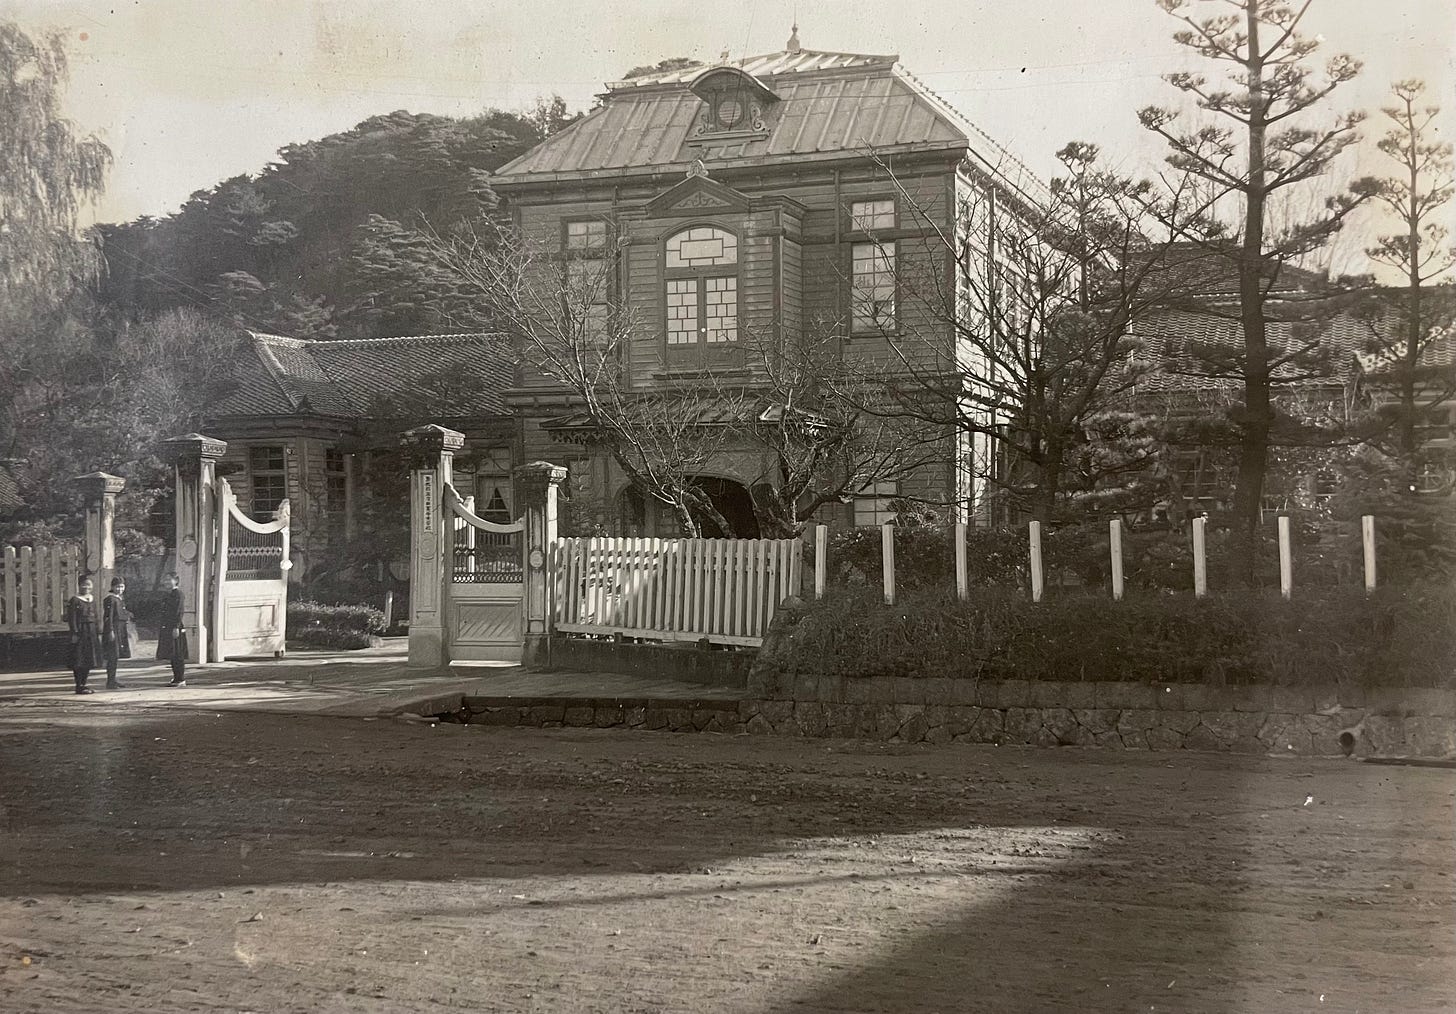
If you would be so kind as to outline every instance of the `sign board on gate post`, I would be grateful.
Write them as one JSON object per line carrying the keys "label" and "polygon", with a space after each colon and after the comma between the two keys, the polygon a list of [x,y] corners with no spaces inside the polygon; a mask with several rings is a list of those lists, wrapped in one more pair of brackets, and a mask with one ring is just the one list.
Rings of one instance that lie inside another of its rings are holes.
{"label": "sign board on gate post", "polygon": [[401,442],[411,463],[410,600],[410,618],[408,660],[409,666],[439,668],[449,663],[445,634],[445,582],[449,579],[453,547],[446,539],[454,535],[440,515],[445,483],[452,481],[453,453],[464,445],[464,434],[433,424],[413,428],[402,435]]}

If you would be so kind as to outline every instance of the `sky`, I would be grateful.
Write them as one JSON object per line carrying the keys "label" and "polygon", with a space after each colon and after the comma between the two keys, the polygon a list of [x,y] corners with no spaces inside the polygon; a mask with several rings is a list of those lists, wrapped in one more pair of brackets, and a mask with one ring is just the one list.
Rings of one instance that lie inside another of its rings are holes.
{"label": "sky", "polygon": [[[81,131],[98,135],[116,154],[108,192],[93,214],[99,222],[172,212],[193,192],[238,174],[261,171],[280,147],[346,129],[369,116],[399,109],[460,116],[491,108],[520,109],[556,92],[574,109],[587,109],[604,84],[633,67],[677,55],[712,61],[782,50],[796,17],[804,49],[898,54],[906,67],[1045,178],[1055,172],[1054,151],[1073,138],[1100,144],[1107,164],[1141,176],[1155,169],[1164,152],[1137,122],[1136,109],[1152,103],[1178,106],[1179,96],[1159,75],[1199,64],[1170,39],[1178,24],[1151,0],[612,0],[28,0],[0,0],[0,19],[66,31],[73,65],[66,110]],[[1378,110],[1394,79],[1423,77],[1435,102],[1456,114],[1456,4],[1451,0],[1315,0],[1305,21],[1309,33],[1324,36],[1323,55],[1348,51],[1366,64],[1360,78],[1336,91],[1329,112],[1362,107],[1373,114],[1366,134],[1384,132]],[[1386,172],[1383,158],[1368,141],[1346,167],[1350,172]],[[1220,0],[1193,0],[1194,10],[1216,11]],[[1442,120],[1451,137],[1455,115]]]}

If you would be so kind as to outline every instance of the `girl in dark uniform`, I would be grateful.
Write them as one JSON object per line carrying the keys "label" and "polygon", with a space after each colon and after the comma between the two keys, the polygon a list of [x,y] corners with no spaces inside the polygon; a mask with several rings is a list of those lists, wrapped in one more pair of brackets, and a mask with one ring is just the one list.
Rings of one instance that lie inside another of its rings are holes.
{"label": "girl in dark uniform", "polygon": [[173,678],[167,685],[173,687],[185,686],[185,667],[188,650],[187,639],[183,622],[183,598],[179,580],[175,574],[167,576],[171,588],[164,594],[160,614],[157,659],[170,659]]}
{"label": "girl in dark uniform", "polygon": [[93,594],[94,582],[90,576],[82,576],[78,582],[78,593],[67,602],[67,613],[71,639],[71,664],[74,676],[76,694],[93,694],[94,690],[88,688],[86,684],[91,670],[102,664],[103,656],[96,602]]}
{"label": "girl in dark uniform", "polygon": [[118,659],[131,658],[130,625],[131,616],[124,603],[125,582],[120,576],[110,581],[110,592],[102,602],[102,643],[107,674],[106,688],[111,689],[120,689],[126,686],[117,680]]}

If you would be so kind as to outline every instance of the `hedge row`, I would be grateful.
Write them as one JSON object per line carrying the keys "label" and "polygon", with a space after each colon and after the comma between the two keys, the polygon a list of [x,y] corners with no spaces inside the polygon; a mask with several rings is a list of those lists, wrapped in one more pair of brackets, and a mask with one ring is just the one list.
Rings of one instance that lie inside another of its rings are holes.
{"label": "hedge row", "polygon": [[382,610],[360,605],[332,605],[311,601],[290,601],[287,610],[287,639],[289,643],[326,648],[349,649],[369,647],[385,631],[386,621]]}
{"label": "hedge row", "polygon": [[977,589],[965,603],[939,590],[910,591],[892,608],[872,589],[845,589],[783,614],[760,659],[781,672],[849,676],[971,676],[988,673],[1016,679],[1223,683],[1400,685],[1456,688],[1456,591],[1446,585],[1380,589],[1370,598],[1358,590],[1326,589],[1285,602],[1275,593],[1221,593],[1201,599],[1183,595],[1141,594],[1116,602],[1096,594],[1064,594],[1035,604],[1006,589]]}
{"label": "hedge row", "polygon": [[[1456,524],[1423,506],[1414,517],[1377,516],[1377,568],[1380,584],[1416,585],[1443,581],[1456,567]],[[1302,515],[1291,518],[1295,591],[1316,587],[1363,587],[1363,560],[1359,521],[1315,520]],[[1132,589],[1192,591],[1193,565],[1190,531],[1128,529],[1123,534],[1123,567],[1126,586]],[[1047,587],[1062,585],[1110,588],[1110,536],[1105,522],[1057,527],[1042,535]],[[895,528],[896,577],[898,588],[955,588],[953,529],[940,524],[910,524]],[[1027,529],[970,528],[967,532],[968,577],[973,585],[1025,589],[1029,586]],[[829,580],[832,585],[879,587],[882,579],[881,534],[878,528],[855,528],[834,532],[829,545]],[[1232,570],[1236,557],[1229,530],[1209,527],[1206,554],[1210,589],[1238,585]],[[1262,529],[1257,580],[1263,587],[1279,587],[1277,532],[1272,521]],[[806,540],[805,574],[813,574],[813,540]]]}

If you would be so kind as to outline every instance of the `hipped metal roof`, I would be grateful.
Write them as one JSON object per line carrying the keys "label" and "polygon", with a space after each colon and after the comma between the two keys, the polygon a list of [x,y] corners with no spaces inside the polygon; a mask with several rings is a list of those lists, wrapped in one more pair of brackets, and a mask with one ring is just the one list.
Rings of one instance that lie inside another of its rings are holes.
{"label": "hipped metal roof", "polygon": [[[701,160],[712,169],[769,161],[913,151],[967,152],[987,170],[1031,197],[1044,192],[1044,185],[1023,164],[897,63],[898,57],[788,50],[715,66],[700,65],[611,83],[598,108],[497,171],[495,181],[505,184],[651,169],[671,172]],[[777,94],[767,134],[694,134],[705,102],[688,87],[695,79],[723,66],[746,73]]]}

